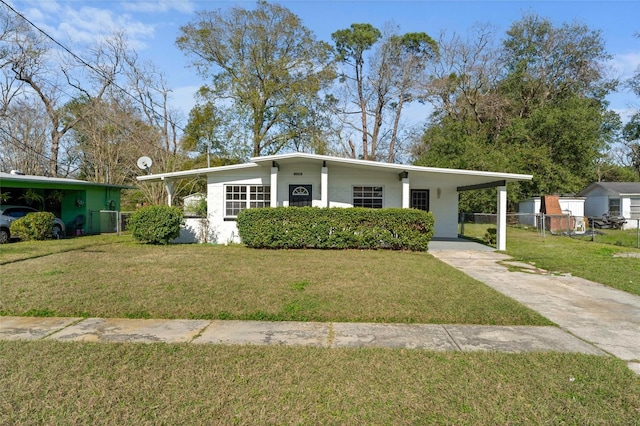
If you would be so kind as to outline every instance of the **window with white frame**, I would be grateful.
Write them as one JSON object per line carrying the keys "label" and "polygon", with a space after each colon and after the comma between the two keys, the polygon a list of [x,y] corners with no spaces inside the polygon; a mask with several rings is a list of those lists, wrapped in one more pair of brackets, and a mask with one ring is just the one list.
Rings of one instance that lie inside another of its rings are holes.
{"label": "window with white frame", "polygon": [[383,187],[379,186],[353,186],[353,207],[382,208],[383,204]]}
{"label": "window with white frame", "polygon": [[227,185],[225,188],[225,217],[236,217],[240,211],[249,208],[255,208],[270,207],[270,185]]}
{"label": "window with white frame", "polygon": [[620,216],[621,212],[620,205],[620,198],[609,198],[609,204],[608,208],[610,217],[611,216]]}

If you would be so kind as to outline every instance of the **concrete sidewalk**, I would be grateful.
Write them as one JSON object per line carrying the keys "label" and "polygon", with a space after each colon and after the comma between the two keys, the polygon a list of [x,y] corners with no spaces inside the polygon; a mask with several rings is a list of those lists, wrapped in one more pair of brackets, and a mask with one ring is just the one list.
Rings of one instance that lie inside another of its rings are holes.
{"label": "concrete sidewalk", "polygon": [[468,243],[456,240],[439,242],[430,248],[430,254],[536,311],[561,327],[554,327],[350,323],[283,322],[133,319],[0,317],[0,340],[49,340],[95,342],[144,342],[285,345],[309,345],[321,347],[382,347],[423,349],[443,351],[497,351],[508,352],[551,351],[605,355],[610,354],[628,362],[628,367],[640,375],[640,297],[576,277],[551,275],[531,265],[516,262],[504,254],[477,249]]}
{"label": "concrete sidewalk", "polygon": [[347,347],[381,347],[419,349],[442,351],[487,351],[510,352],[547,351],[607,355],[603,351],[556,327],[454,325],[290,322],[131,319],[72,318],[0,317],[0,339],[11,340],[46,340],[92,342],[185,343],[208,344],[303,345],[332,348]]}
{"label": "concrete sidewalk", "polygon": [[437,258],[536,311],[570,333],[627,362],[630,368],[640,375],[640,297],[635,295],[577,277],[552,275],[529,264],[514,261],[509,257],[501,253],[459,250],[429,250]]}

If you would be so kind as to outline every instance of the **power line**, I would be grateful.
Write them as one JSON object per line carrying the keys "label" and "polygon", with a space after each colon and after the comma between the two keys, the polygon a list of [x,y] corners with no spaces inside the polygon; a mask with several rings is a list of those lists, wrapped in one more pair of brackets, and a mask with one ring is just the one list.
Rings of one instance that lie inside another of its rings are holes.
{"label": "power line", "polygon": [[142,100],[117,84],[113,79],[106,75],[102,71],[86,61],[50,35],[15,9],[4,0],[0,0],[2,4],[50,40],[69,54],[80,63],[96,73],[101,77],[106,80],[112,85],[130,97],[145,108],[152,110],[155,116],[164,119],[176,128],[184,132],[184,129],[167,117],[162,117],[156,113],[154,107],[164,109],[164,106],[157,103],[152,99],[149,99],[152,109]]}
{"label": "power line", "polygon": [[36,155],[49,162],[52,159],[42,152],[32,147],[16,137],[10,133],[2,127],[0,127],[0,131],[6,135],[22,148],[32,151]]}

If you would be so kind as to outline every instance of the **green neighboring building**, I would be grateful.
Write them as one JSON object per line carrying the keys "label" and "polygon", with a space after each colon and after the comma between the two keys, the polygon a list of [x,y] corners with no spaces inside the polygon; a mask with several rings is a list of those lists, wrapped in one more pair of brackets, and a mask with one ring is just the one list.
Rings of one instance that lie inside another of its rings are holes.
{"label": "green neighboring building", "polygon": [[5,205],[12,205],[29,206],[44,211],[50,211],[65,222],[67,236],[86,234],[97,234],[105,232],[116,232],[118,215],[110,212],[120,212],[121,198],[121,189],[133,189],[127,186],[97,183],[74,179],[37,176],[0,172],[0,202]]}

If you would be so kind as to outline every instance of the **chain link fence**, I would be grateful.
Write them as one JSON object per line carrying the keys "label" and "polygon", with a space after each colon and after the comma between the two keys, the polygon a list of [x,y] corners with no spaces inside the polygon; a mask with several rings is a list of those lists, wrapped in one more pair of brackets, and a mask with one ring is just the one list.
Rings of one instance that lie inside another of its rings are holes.
{"label": "chain link fence", "polygon": [[[623,219],[627,222],[626,230],[616,229],[621,223],[601,226],[603,217],[593,217],[574,216],[570,214],[554,215],[539,213],[509,213],[506,218],[507,226],[525,229],[534,230],[542,237],[549,235],[563,235],[586,240],[640,248],[640,219]],[[497,215],[484,213],[461,213],[459,219],[459,235],[480,238],[488,228],[497,227]]]}
{"label": "chain link fence", "polygon": [[119,211],[103,210],[92,210],[90,213],[88,227],[88,233],[91,234],[114,233],[120,234],[123,228],[121,214]]}

